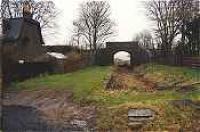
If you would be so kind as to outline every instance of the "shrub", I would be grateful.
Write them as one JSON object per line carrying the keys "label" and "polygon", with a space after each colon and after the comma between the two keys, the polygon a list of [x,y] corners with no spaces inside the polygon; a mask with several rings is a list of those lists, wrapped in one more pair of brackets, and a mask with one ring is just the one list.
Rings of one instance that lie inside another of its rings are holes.
{"label": "shrub", "polygon": [[79,69],[84,68],[86,65],[87,67],[87,58],[86,56],[81,54],[77,52],[71,52],[65,55],[67,56],[67,57],[64,62],[64,72],[68,72],[75,71]]}

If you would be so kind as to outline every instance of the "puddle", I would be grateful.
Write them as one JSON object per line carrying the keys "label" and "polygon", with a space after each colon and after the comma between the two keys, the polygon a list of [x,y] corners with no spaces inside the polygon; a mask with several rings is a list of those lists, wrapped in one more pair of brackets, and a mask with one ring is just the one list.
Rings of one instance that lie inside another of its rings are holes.
{"label": "puddle", "polygon": [[59,132],[70,131],[74,131],[70,126],[68,127],[62,127],[57,125],[53,125],[47,124],[47,122],[41,118],[42,116],[42,114],[36,108],[32,107],[23,106],[17,105],[11,105],[9,106],[3,106],[2,113],[2,129],[4,132],[23,131],[34,131],[39,132],[37,131],[48,132],[55,132],[53,131]]}

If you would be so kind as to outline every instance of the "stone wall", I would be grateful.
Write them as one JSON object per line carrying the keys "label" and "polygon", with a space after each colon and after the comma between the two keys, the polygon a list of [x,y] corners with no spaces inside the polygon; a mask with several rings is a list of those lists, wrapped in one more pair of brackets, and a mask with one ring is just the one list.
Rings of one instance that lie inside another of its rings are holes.
{"label": "stone wall", "polygon": [[41,43],[40,42],[40,37],[38,27],[39,26],[28,23],[24,23],[24,29],[22,33],[22,37],[20,41],[18,41],[17,48],[17,50],[20,55],[19,57],[25,58],[25,61],[29,61],[30,62],[36,58],[44,54],[45,52],[45,50],[43,48]]}
{"label": "stone wall", "polygon": [[45,54],[45,51],[43,47],[42,48],[43,40],[41,35],[41,31],[39,22],[35,21],[31,19],[23,18],[14,18],[9,20],[9,29],[8,27],[4,38],[3,49],[4,56],[5,56],[9,58],[14,61],[23,60],[27,62],[31,62],[36,59],[35,58],[39,57],[44,54]]}

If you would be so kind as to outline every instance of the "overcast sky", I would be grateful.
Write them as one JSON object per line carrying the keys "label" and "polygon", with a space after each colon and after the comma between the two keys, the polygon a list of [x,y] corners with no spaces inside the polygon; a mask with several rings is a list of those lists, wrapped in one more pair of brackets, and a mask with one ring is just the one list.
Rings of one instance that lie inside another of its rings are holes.
{"label": "overcast sky", "polygon": [[[111,9],[112,13],[111,17],[115,22],[117,25],[116,30],[117,28],[117,34],[115,38],[113,38],[113,41],[131,41],[134,35],[135,34],[145,29],[150,30],[150,26],[151,27],[145,14],[145,11],[143,5],[142,0],[107,0],[111,6]],[[86,0],[54,0],[55,3],[60,12],[56,22],[58,26],[55,30],[56,30],[56,35],[46,35],[44,39],[45,39],[46,44],[51,44],[49,45],[56,44],[65,44],[69,41],[71,34],[73,26],[72,27],[73,21],[77,16],[79,12],[78,10],[80,3],[88,1]]]}

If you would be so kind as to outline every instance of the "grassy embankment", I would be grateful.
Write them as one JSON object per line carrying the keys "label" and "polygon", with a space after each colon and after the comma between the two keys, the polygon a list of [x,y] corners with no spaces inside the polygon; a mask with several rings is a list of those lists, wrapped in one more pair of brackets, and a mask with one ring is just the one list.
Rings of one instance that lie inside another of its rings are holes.
{"label": "grassy embankment", "polygon": [[138,90],[140,85],[133,86],[125,90],[118,91],[118,90],[111,91],[105,90],[104,82],[112,72],[112,67],[91,67],[71,73],[59,75],[43,76],[18,83],[13,84],[13,89],[22,90],[35,90],[43,88],[56,89],[68,89],[72,91],[74,96],[74,102],[86,105],[94,105],[98,106],[97,127],[107,129],[111,128],[122,129],[127,129],[127,110],[130,108],[143,107],[152,108],[157,112],[157,116],[153,124],[148,125],[143,129],[150,130],[173,130],[177,130],[181,127],[187,128],[191,125],[193,118],[194,109],[188,108],[180,109],[168,103],[172,100],[183,99],[190,99],[196,101],[200,101],[200,85],[193,86],[198,89],[185,92],[180,92],[176,91],[175,85],[170,85],[171,84],[184,85],[189,84],[200,81],[200,70],[197,69],[174,67],[152,64],[148,64],[141,68],[141,67],[137,69],[137,74],[143,74],[145,79],[146,78],[159,85],[166,85],[170,87],[165,90],[159,91],[147,92]]}

